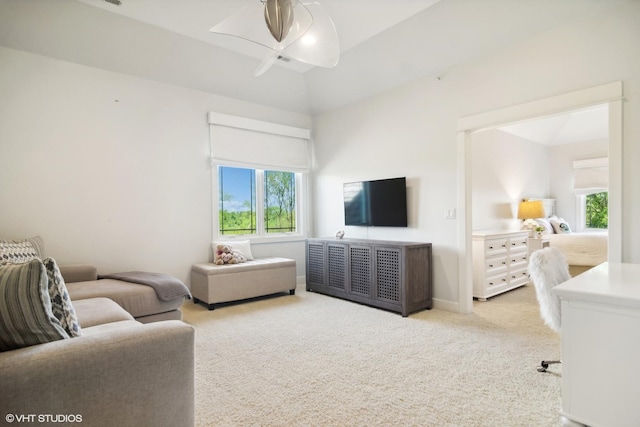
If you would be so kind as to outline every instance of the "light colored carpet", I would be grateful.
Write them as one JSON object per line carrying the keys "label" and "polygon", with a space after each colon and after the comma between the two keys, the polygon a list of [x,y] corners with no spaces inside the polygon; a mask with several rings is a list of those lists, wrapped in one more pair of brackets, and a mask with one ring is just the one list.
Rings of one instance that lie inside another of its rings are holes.
{"label": "light colored carpet", "polygon": [[404,318],[397,314],[306,291],[300,286],[294,296],[285,295],[225,306],[212,311],[190,302],[183,306],[184,320],[196,327],[196,422],[198,426],[546,426],[560,426],[561,384],[561,366],[553,365],[547,374],[535,371],[541,359],[559,357],[561,338],[543,324],[539,315],[533,286],[529,285],[483,302],[474,302],[474,314],[462,315],[441,310],[423,311]]}

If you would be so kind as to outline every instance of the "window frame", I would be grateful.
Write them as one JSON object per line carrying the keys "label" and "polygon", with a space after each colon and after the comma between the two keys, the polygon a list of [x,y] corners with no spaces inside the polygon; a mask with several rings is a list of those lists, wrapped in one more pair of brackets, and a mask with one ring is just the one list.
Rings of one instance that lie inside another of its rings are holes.
{"label": "window frame", "polygon": [[[262,168],[240,165],[220,163],[212,163],[213,197],[213,238],[220,241],[249,240],[253,243],[268,243],[298,241],[305,239],[307,234],[306,229],[307,220],[306,215],[308,173],[272,168]],[[256,233],[226,235],[220,233],[219,171],[221,167],[235,167],[255,170],[256,188]],[[296,232],[266,233],[264,219],[264,174],[265,170],[295,173],[295,198]]]}
{"label": "window frame", "polygon": [[605,192],[609,193],[609,189],[599,189],[584,194],[580,194],[576,195],[576,223],[577,231],[590,231],[607,230],[610,228],[592,228],[586,226],[586,200],[589,195],[601,193]]}

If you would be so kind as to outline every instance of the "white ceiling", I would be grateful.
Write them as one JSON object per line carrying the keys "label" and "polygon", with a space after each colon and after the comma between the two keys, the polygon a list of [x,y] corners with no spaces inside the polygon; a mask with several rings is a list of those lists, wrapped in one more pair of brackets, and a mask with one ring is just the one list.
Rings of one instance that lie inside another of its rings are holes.
{"label": "white ceiling", "polygon": [[500,127],[502,131],[515,135],[525,139],[549,146],[608,139],[608,109],[606,105],[602,105],[573,111],[566,113],[521,122]]}
{"label": "white ceiling", "polygon": [[[232,37],[210,33],[209,29],[244,7],[261,1],[257,0],[121,0],[119,7],[104,0],[76,0],[81,2],[180,34],[259,59],[266,55],[264,48],[255,44]],[[333,20],[339,37],[341,52],[345,52],[357,45],[440,1],[441,0],[403,0],[399,1],[379,0],[317,0]],[[286,62],[279,61],[278,65],[301,72],[307,71],[313,67],[296,61]],[[264,21],[254,24],[264,25]]]}
{"label": "white ceiling", "polygon": [[271,69],[258,78],[253,75],[265,52],[247,52],[248,42],[210,33],[209,29],[235,12],[244,4],[260,0],[123,0],[119,7],[102,0],[0,0],[0,46],[20,50],[121,74],[129,75],[301,114],[314,114],[340,107],[421,78],[443,75],[456,66],[490,55],[566,24],[633,0],[319,0],[335,22],[342,49],[340,61],[334,68],[300,66],[293,61]]}

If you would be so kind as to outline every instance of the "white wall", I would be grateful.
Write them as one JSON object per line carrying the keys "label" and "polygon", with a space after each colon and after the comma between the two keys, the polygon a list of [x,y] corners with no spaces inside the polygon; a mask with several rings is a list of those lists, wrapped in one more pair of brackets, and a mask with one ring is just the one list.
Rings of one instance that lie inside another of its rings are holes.
{"label": "white wall", "polygon": [[[0,238],[19,238],[42,235],[48,254],[61,263],[93,263],[101,274],[130,270],[142,270],[166,273],[188,282],[191,264],[208,261],[212,231],[211,170],[209,163],[209,134],[206,113],[214,111],[300,127],[310,127],[311,119],[307,116],[65,62],[0,47],[0,204]],[[296,243],[255,247],[254,254],[292,256],[298,261],[298,276],[304,275],[304,243]]]}
{"label": "white wall", "polygon": [[472,134],[471,148],[472,178],[472,226],[473,230],[488,229],[504,229],[519,230],[523,221],[517,218],[519,202],[524,198],[547,198],[549,193],[549,150],[547,146],[495,129]]}
{"label": "white wall", "polygon": [[352,236],[363,234],[369,237],[426,241],[434,243],[434,294],[436,306],[455,307],[458,300],[458,259],[456,222],[444,219],[444,210],[457,205],[457,165],[456,123],[459,118],[615,81],[622,80],[627,101],[624,105],[623,226],[623,261],[640,262],[640,227],[634,219],[640,217],[640,201],[634,195],[640,194],[640,170],[634,167],[640,160],[640,108],[635,100],[640,89],[640,50],[636,47],[640,36],[640,3],[636,2],[597,16],[568,23],[562,27],[449,70],[441,80],[427,77],[361,102],[314,117],[315,152],[317,168],[314,178],[315,235],[329,236],[343,227],[341,183],[352,179],[406,175],[411,187],[410,226],[407,230],[372,229],[346,232]]}

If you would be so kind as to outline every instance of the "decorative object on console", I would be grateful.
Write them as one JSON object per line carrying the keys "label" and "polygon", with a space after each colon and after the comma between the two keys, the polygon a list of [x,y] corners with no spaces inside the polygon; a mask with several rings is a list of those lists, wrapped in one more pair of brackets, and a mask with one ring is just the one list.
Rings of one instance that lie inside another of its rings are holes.
{"label": "decorative object on console", "polygon": [[528,230],[530,233],[530,237],[533,237],[533,232],[535,228],[539,224],[534,220],[537,218],[542,218],[545,216],[544,209],[542,201],[538,200],[523,200],[519,205],[517,219],[524,219],[521,230]]}
{"label": "decorative object on console", "polygon": [[336,232],[335,237],[338,239],[342,239],[346,233],[342,230]]}

